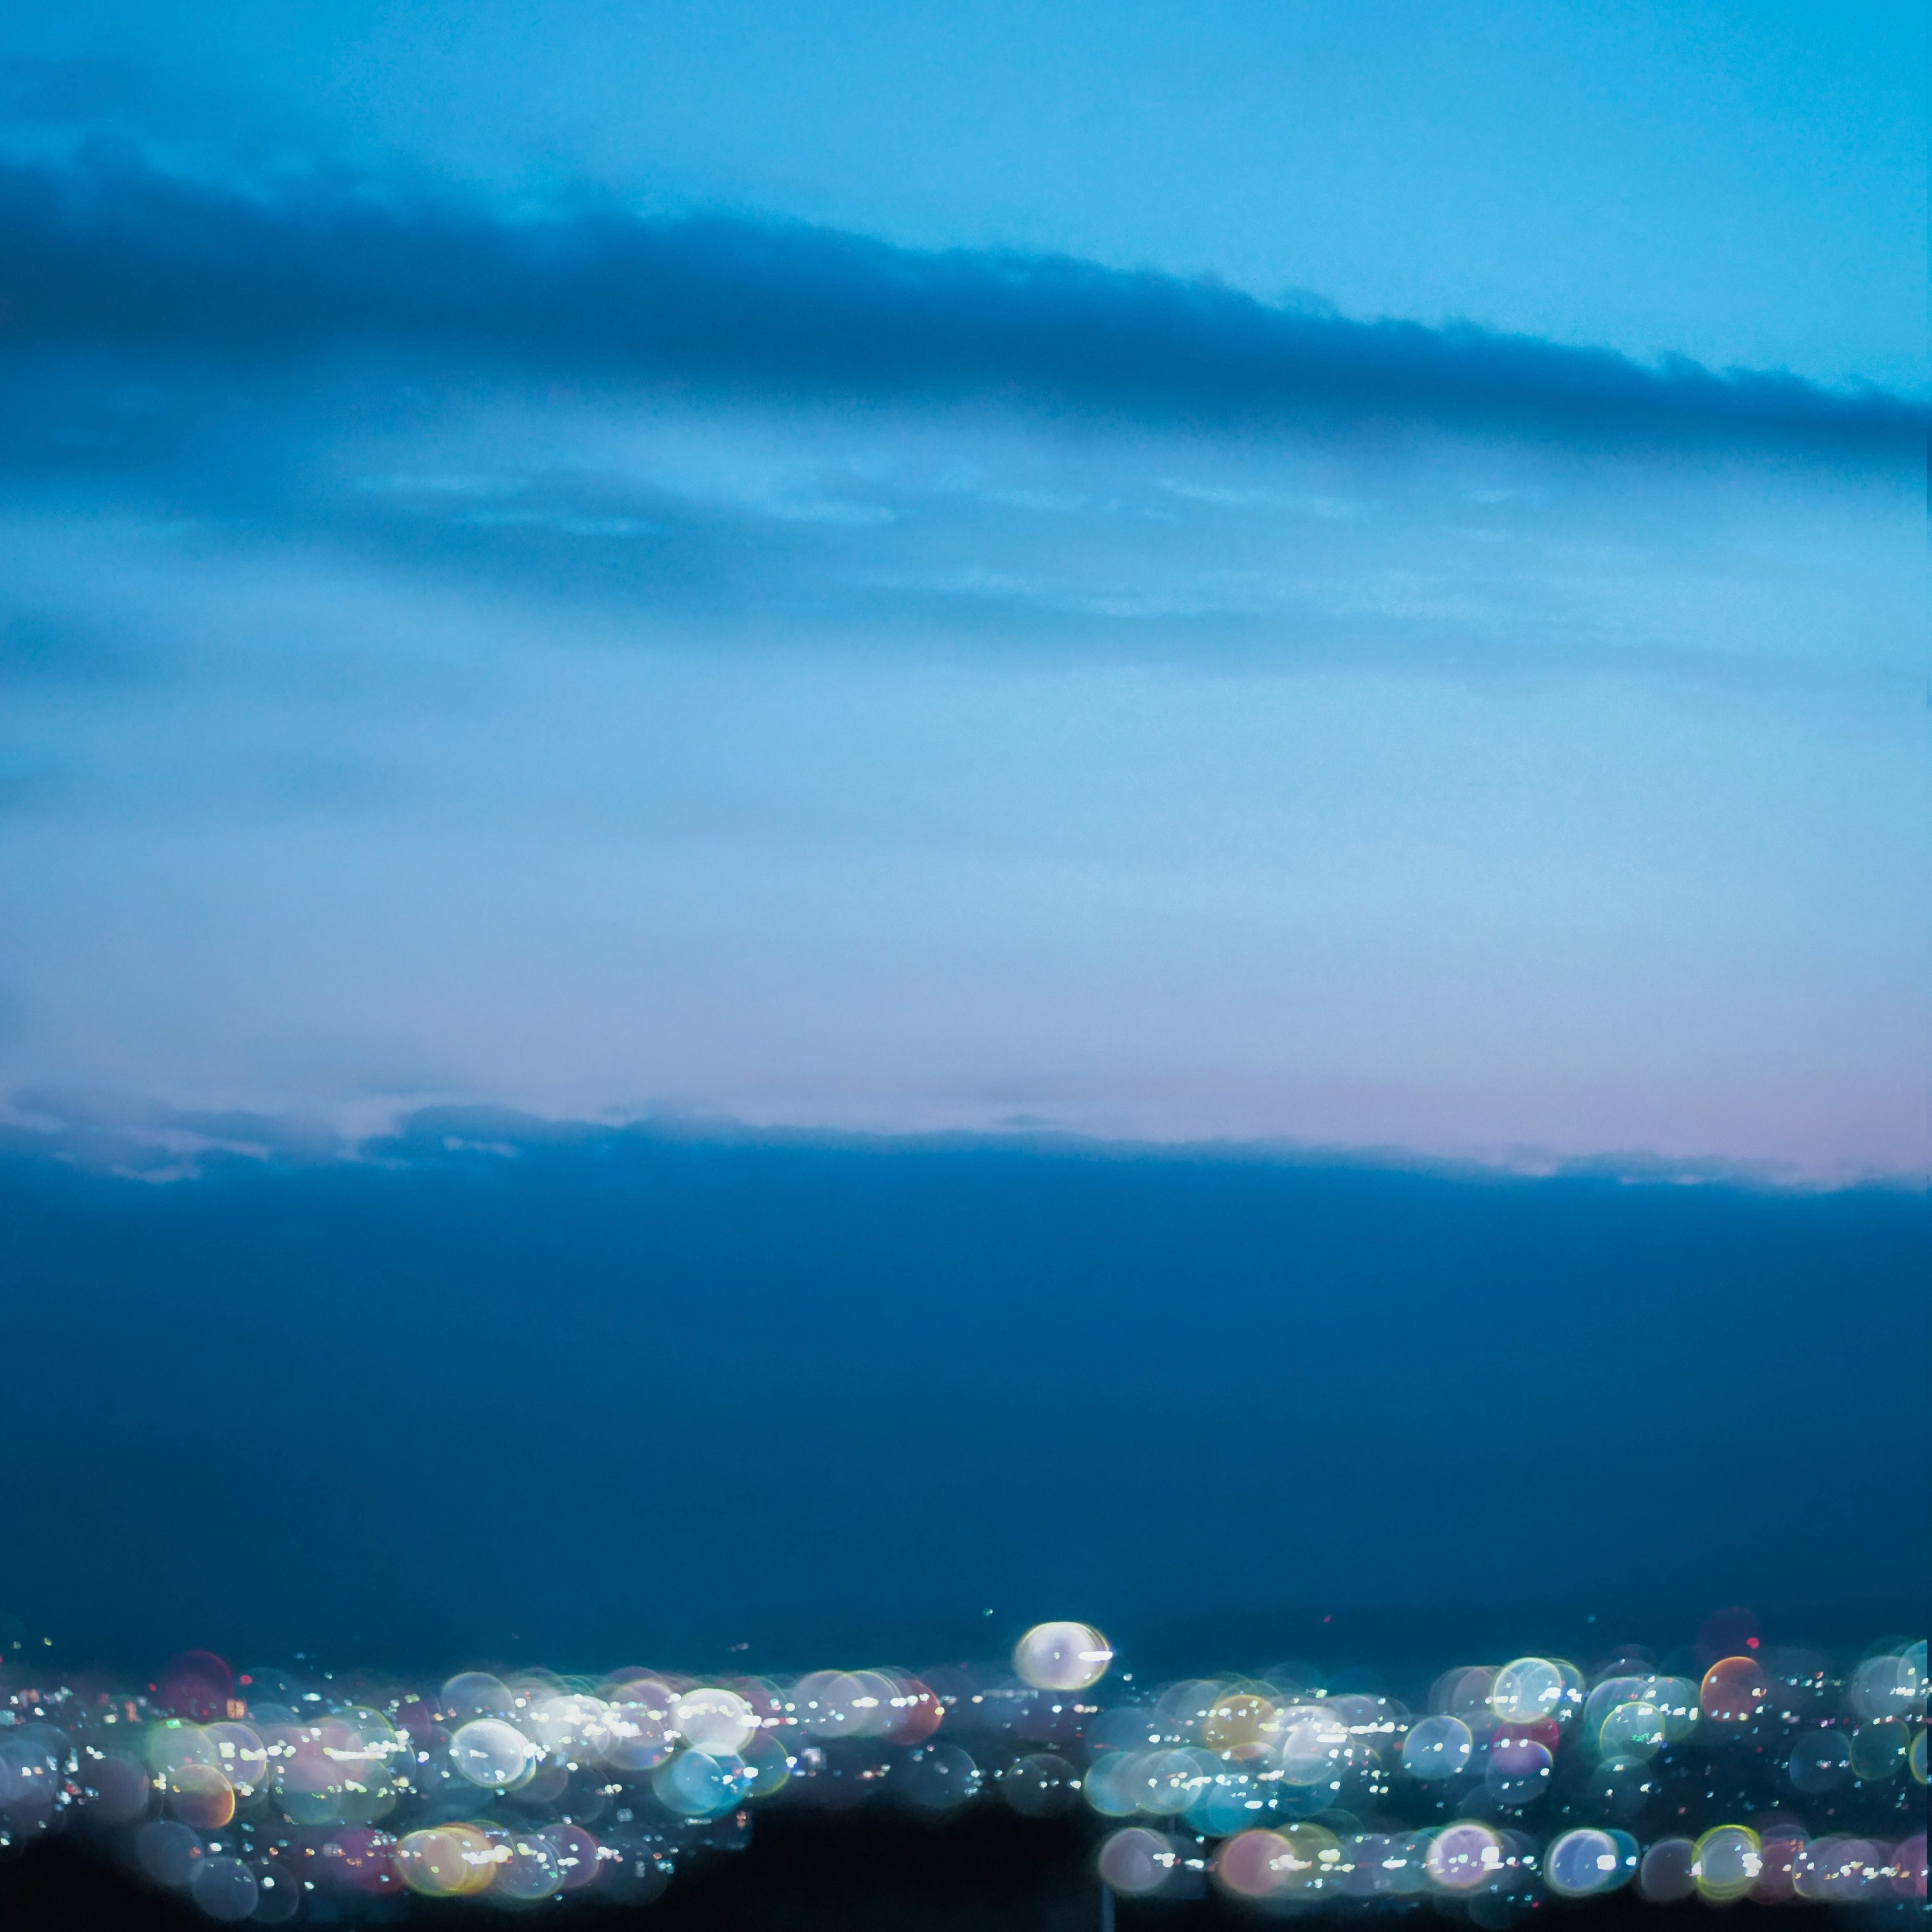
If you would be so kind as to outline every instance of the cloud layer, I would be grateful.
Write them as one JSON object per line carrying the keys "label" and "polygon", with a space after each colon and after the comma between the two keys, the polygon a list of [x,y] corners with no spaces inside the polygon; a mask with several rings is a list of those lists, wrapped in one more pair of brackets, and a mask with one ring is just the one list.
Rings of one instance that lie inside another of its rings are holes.
{"label": "cloud layer", "polygon": [[[12,432],[0,451],[0,888],[15,912],[0,969],[0,1088],[139,1094],[152,1147],[324,1148],[430,1102],[604,1119],[668,1106],[796,1130],[1030,1131],[1389,1146],[1538,1166],[1641,1148],[1674,1166],[1739,1160],[1834,1178],[1911,1167],[1920,1154],[1921,944],[1900,879],[1922,863],[1923,423],[1904,404],[1484,335],[1268,308],[1227,290],[1037,257],[922,254],[800,226],[640,218],[595,200],[515,220],[448,192],[326,172],[172,174],[92,151],[0,178],[0,399]],[[79,1151],[120,1130],[70,1120]]]}
{"label": "cloud layer", "polygon": [[1420,415],[1451,424],[1694,438],[1774,436],[1892,448],[1925,432],[1926,411],[1876,391],[1840,394],[1774,373],[1714,374],[1683,361],[1648,370],[1621,356],[1486,332],[1273,308],[1223,286],[1036,255],[912,252],[847,233],[720,218],[646,220],[607,204],[513,220],[454,197],[329,176],[246,192],[85,155],[67,166],[0,169],[0,290],[6,340],[16,346],[113,346],[252,362],[375,347],[564,370],[644,374],[772,392],[1024,397],[1042,404],[1204,422],[1289,419],[1318,424]]}
{"label": "cloud layer", "polygon": [[[668,1134],[530,1134],[526,1123],[445,1117],[356,1164],[236,1166],[174,1187],[143,1186],[33,1158],[0,1158],[0,1230],[12,1348],[49,1371],[16,1378],[5,1448],[11,1607],[75,1649],[152,1656],[198,1642],[252,1654],[366,1643],[363,1654],[694,1655],[751,1641],[749,1667],[970,1643],[984,1606],[1020,1623],[1073,1604],[1139,1648],[1192,1617],[1268,1654],[1346,1641],[1324,1614],[1376,1611],[1435,1667],[1444,1616],[1529,1603],[1640,1630],[1741,1598],[1784,1630],[1824,1609],[1888,1628],[1924,1598],[1925,1552],[1900,1504],[1922,1433],[1918,1388],[1924,1203],[1902,1190],[1809,1194],[1580,1180],[1480,1181],[1329,1163],[1090,1156],[1031,1148],[760,1145]],[[522,1136],[518,1159],[477,1151],[479,1136]]]}

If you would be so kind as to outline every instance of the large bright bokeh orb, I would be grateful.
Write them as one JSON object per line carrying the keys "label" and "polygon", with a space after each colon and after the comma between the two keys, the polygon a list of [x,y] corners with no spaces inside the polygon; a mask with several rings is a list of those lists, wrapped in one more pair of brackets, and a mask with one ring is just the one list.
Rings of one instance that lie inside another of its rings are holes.
{"label": "large bright bokeh orb", "polygon": [[695,1750],[717,1757],[739,1754],[758,1730],[757,1716],[746,1699],[728,1688],[706,1686],[688,1692],[680,1697],[674,1712],[676,1730],[687,1744]]}
{"label": "large bright bokeh orb", "polygon": [[1082,1691],[1099,1682],[1112,1664],[1113,1654],[1103,1636],[1093,1628],[1076,1622],[1050,1622],[1035,1626],[1021,1639],[1014,1652],[1014,1669],[1022,1680],[1035,1688],[1064,1692]]}
{"label": "large bright bokeh orb", "polygon": [[449,1747],[449,1758],[456,1772],[470,1784],[490,1790],[508,1790],[525,1780],[531,1760],[532,1747],[514,1726],[499,1719],[485,1718],[470,1722],[458,1731]]}
{"label": "large bright bokeh orb", "polygon": [[1531,1724],[1558,1714],[1564,1701],[1565,1682],[1560,1664],[1538,1657],[1524,1657],[1507,1664],[1498,1672],[1488,1699],[1490,1708],[1498,1720],[1508,1724]]}

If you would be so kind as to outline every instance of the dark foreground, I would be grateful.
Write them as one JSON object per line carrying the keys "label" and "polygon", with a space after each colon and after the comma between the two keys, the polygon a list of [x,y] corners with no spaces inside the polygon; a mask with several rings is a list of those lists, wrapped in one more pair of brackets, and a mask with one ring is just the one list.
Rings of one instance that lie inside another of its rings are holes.
{"label": "dark foreground", "polygon": [[[660,1932],[1101,1932],[1103,1906],[1091,1862],[1097,1833],[1087,1820],[1028,1820],[989,1805],[934,1824],[870,1812],[833,1817],[820,1811],[774,1810],[760,1816],[753,1846],[691,1864],[664,1894],[649,1905],[616,1904],[589,1894],[536,1908],[553,1919],[560,1913],[586,1928],[636,1922]],[[159,1890],[76,1844],[58,1841],[36,1846],[0,1865],[0,1926],[8,1932],[82,1932],[97,1926],[128,1932],[208,1928],[212,1922],[182,1896]],[[1626,1924],[1660,1932],[1696,1924],[1708,1932],[1750,1932],[1768,1919],[1792,1923],[1793,1908],[1741,1904],[1719,1912],[1700,1904],[1658,1905],[1628,1892],[1577,1904],[1545,1898],[1492,1926],[1465,1907],[1426,1900],[1331,1908],[1312,1916],[1338,1923],[1477,1924],[1498,1932],[1508,1925],[1568,1922],[1579,1932],[1616,1932]],[[1196,1898],[1114,1901],[1117,1932],[1256,1932],[1276,1916],[1204,1892]],[[489,1915],[472,1904],[398,1897],[360,1901],[318,1900],[300,1922],[346,1925],[473,1925]],[[1924,1923],[1924,1907],[1901,1904],[1828,1915],[1873,1926]],[[1797,1924],[1820,1921],[1828,1908],[1798,1907]]]}

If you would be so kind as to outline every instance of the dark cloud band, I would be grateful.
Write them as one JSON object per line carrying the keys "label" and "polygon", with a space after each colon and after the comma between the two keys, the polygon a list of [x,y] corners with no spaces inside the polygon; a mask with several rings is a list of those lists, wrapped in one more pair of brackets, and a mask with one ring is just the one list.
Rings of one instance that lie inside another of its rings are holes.
{"label": "dark cloud band", "polygon": [[718,217],[646,220],[598,204],[532,220],[508,220],[465,200],[329,180],[265,194],[212,189],[121,162],[0,170],[0,329],[14,348],[115,346],[274,363],[362,346],[607,374],[685,379],[765,392],[998,396],[1036,404],[1206,423],[1412,417],[1582,434],[1726,439],[1763,436],[1899,449],[1926,434],[1928,412],[1885,392],[1834,393],[1783,374],[1711,372],[1682,359],[1649,369],[1618,356],[1459,326],[1441,329],[1274,308],[1218,284],[1113,271],[1070,259],[985,253],[916,254],[846,233]]}

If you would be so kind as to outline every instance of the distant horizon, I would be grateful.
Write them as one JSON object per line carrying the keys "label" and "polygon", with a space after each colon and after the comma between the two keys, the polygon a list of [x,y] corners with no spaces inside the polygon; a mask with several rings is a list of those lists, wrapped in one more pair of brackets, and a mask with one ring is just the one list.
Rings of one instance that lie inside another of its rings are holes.
{"label": "distant horizon", "polygon": [[1605,1180],[1636,1185],[1701,1185],[1769,1191],[1914,1190],[1926,1185],[1925,1171],[1905,1168],[1808,1169],[1796,1162],[1704,1157],[1674,1158],[1636,1148],[1578,1154],[1538,1148],[1450,1150],[1222,1134],[1111,1136],[1031,1120],[905,1129],[744,1118],[696,1108],[611,1108],[598,1116],[551,1114],[461,1097],[398,1105],[271,1111],[242,1105],[181,1106],[128,1094],[58,1089],[22,1091],[0,1101],[0,1159],[49,1159],[87,1172],[137,1179],[191,1180],[222,1164],[302,1166],[346,1162],[395,1163],[454,1155],[514,1156],[608,1139],[884,1154],[1012,1150],[1074,1158],[1225,1162],[1402,1174],[1468,1180]]}

